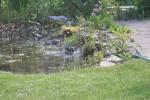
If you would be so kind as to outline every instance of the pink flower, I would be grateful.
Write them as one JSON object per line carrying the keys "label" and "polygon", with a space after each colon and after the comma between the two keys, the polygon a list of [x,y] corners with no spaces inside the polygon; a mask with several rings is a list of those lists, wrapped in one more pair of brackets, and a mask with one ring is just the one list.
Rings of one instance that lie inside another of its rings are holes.
{"label": "pink flower", "polygon": [[92,14],[92,16],[96,16],[96,13],[92,12],[91,16]]}
{"label": "pink flower", "polygon": [[97,13],[97,9],[95,7],[93,10],[94,13]]}

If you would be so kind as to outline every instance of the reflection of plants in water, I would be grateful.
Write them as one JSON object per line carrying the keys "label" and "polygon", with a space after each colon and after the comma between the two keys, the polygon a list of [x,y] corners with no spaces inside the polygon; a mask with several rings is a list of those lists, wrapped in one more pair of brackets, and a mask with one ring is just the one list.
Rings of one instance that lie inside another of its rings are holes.
{"label": "reflection of plants in water", "polygon": [[5,54],[10,54],[8,55],[13,54],[14,54],[20,51],[19,50],[19,49],[16,45],[12,44],[4,44],[6,45],[2,45],[0,51]]}
{"label": "reflection of plants in water", "polygon": [[35,47],[30,47],[32,48],[24,48],[23,53],[24,51],[24,56],[21,57],[22,61],[23,62],[18,63],[22,66],[20,67],[24,67],[22,68],[29,72],[37,72],[37,70],[38,72],[37,67],[40,66],[40,62],[41,64],[40,59],[41,57],[42,59],[42,54],[40,52],[36,52],[39,50]]}

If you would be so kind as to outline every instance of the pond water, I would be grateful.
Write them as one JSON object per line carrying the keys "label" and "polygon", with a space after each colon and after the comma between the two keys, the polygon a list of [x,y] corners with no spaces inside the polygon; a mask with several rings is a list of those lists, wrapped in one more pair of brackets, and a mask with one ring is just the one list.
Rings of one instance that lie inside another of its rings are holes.
{"label": "pond water", "polygon": [[25,40],[17,41],[5,44],[1,44],[0,53],[0,70],[5,71],[9,71],[15,73],[25,73],[23,74],[30,73],[49,73],[61,71],[65,69],[67,64],[70,62],[74,61],[75,58],[80,58],[80,50],[78,50],[71,55],[67,55],[65,52],[63,45],[50,45],[52,44],[46,41],[48,40],[40,41],[35,41],[31,39],[27,39],[29,40]]}

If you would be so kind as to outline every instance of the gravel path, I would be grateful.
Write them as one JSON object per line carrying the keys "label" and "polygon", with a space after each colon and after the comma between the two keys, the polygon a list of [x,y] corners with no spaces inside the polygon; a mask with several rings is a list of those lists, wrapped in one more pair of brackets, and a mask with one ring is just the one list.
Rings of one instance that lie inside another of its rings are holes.
{"label": "gravel path", "polygon": [[133,33],[131,36],[131,38],[133,38],[136,45],[140,47],[139,50],[144,56],[150,57],[150,20],[139,21],[137,20],[131,20],[129,21],[119,21],[119,23],[127,25],[132,31]]}

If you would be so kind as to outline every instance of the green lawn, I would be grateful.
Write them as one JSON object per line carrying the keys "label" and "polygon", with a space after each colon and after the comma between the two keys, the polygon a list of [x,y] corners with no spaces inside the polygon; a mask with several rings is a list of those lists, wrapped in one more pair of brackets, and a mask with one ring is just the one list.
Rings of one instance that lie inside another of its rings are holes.
{"label": "green lawn", "polygon": [[0,100],[150,100],[150,63],[144,61],[138,60],[132,60],[122,65],[110,68],[105,68],[101,69],[91,68],[77,70],[68,72],[64,72],[55,74],[45,75],[40,74],[36,75],[17,75],[9,73],[4,72],[0,72]]}

